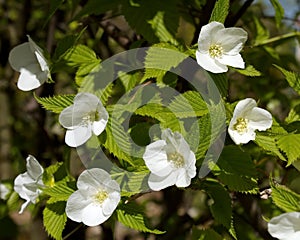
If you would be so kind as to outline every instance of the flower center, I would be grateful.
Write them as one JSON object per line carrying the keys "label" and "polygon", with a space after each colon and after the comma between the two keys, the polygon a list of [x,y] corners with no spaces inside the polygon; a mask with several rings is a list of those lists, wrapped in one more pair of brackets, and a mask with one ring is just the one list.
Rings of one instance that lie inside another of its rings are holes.
{"label": "flower center", "polygon": [[233,125],[234,130],[236,130],[239,134],[243,134],[243,133],[247,132],[248,120],[244,118],[239,118],[235,121],[237,122]]}
{"label": "flower center", "polygon": [[102,190],[98,191],[94,196],[94,200],[98,203],[101,204],[108,198],[108,193],[106,191]]}
{"label": "flower center", "polygon": [[223,50],[222,46],[221,46],[217,44],[214,44],[210,46],[209,49],[209,55],[213,58],[218,58],[222,56],[223,54]]}
{"label": "flower center", "polygon": [[167,155],[168,161],[169,161],[177,168],[183,167],[185,162],[183,157],[180,153],[176,152],[175,153],[171,153]]}
{"label": "flower center", "polygon": [[89,122],[99,121],[100,117],[99,113],[96,111],[92,111],[88,113],[83,117],[83,123],[86,124],[91,123]]}

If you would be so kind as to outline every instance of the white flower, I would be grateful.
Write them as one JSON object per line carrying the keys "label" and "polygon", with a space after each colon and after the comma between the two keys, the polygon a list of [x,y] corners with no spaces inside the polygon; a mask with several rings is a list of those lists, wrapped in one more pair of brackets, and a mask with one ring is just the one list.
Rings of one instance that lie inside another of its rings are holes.
{"label": "white flower", "polygon": [[66,144],[72,147],[76,147],[83,144],[92,136],[92,132],[97,136],[101,134],[104,130],[106,126],[108,119],[108,114],[98,97],[90,93],[78,93],[74,99],[74,104],[68,107],[61,112],[59,117],[59,121],[62,126],[67,129],[65,139]]}
{"label": "white flower", "polygon": [[233,141],[237,144],[243,144],[247,143],[251,140],[255,140],[256,135],[255,130],[264,131],[272,126],[272,115],[267,111],[261,108],[257,107],[256,101],[251,98],[246,98],[246,99],[239,101],[234,110],[233,116],[231,120],[228,128],[228,132]]}
{"label": "white flower", "polygon": [[17,176],[14,182],[14,190],[18,193],[20,197],[26,200],[26,201],[22,206],[20,211],[19,212],[20,214],[23,213],[24,209],[28,206],[30,202],[35,204],[37,199],[40,194],[41,194],[42,190],[38,189],[44,186],[42,179],[42,177],[44,170],[37,160],[33,157],[34,156],[29,155],[26,160],[27,162],[26,164],[27,172],[24,173]]}
{"label": "white flower", "polygon": [[113,212],[116,208],[120,200],[120,186],[116,181],[111,179],[110,175],[105,171],[98,168],[94,168],[83,171],[79,177],[77,182],[77,186],[78,190],[73,193],[69,198],[67,202],[66,209],[66,213],[68,217],[72,220],[76,222],[82,222],[88,226],[95,226],[100,224],[107,220],[111,216]]}
{"label": "white flower", "polygon": [[196,165],[195,167],[196,159],[194,153],[190,149],[188,144],[180,133],[176,132],[174,133],[169,129],[167,129],[162,132],[161,140],[156,141],[148,145],[143,156],[146,165],[151,172],[148,180],[148,184],[151,189],[157,191],[173,185],[175,184],[178,187],[185,187],[189,186],[191,182],[191,178],[195,177],[196,173]]}
{"label": "white flower", "polygon": [[1,183],[0,184],[0,199],[5,200],[6,200],[10,191],[9,189],[5,184]]}
{"label": "white flower", "polygon": [[280,240],[299,240],[300,238],[300,213],[298,212],[288,212],[290,213],[285,213],[271,219],[269,223],[268,224],[268,230],[271,235],[275,238],[279,239]]}
{"label": "white flower", "polygon": [[218,22],[210,22],[210,23],[202,27],[199,35],[198,42],[198,49],[196,52],[196,59],[199,65],[204,68],[204,69],[213,73],[220,73],[229,71],[227,65],[238,68],[244,68],[245,66],[243,59],[239,53],[247,39],[247,32],[240,28],[233,27],[229,28],[225,28],[223,24]]}
{"label": "white flower", "polygon": [[9,58],[9,62],[12,68],[16,71],[20,72],[20,74],[17,85],[19,89],[25,91],[29,91],[39,87],[50,77],[49,67],[47,62],[43,54],[43,52],[28,35],[28,42],[22,44],[15,47],[10,51]]}

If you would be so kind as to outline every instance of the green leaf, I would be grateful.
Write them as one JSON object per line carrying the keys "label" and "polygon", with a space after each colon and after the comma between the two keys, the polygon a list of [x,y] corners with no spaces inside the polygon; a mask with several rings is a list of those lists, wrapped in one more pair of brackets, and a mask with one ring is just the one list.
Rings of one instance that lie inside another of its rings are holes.
{"label": "green leaf", "polygon": [[300,134],[290,134],[286,135],[277,137],[277,145],[279,149],[283,152],[284,152],[287,157],[288,161],[288,166],[294,162],[295,161],[300,159]]}
{"label": "green leaf", "polygon": [[270,183],[272,191],[272,199],[275,205],[287,212],[300,211],[300,195],[287,188],[286,186],[277,184],[274,184],[272,180],[271,179]]}
{"label": "green leaf", "polygon": [[228,78],[226,74],[224,73],[217,74],[209,73],[208,73],[209,75],[213,80],[219,91],[222,96],[223,97],[227,97],[228,93]]}
{"label": "green leaf", "polygon": [[300,121],[300,104],[297,105],[291,109],[286,119],[285,120],[286,123],[291,123],[296,121]]}
{"label": "green leaf", "polygon": [[176,96],[168,106],[168,109],[174,113],[178,118],[183,118],[199,116],[203,116],[203,115],[208,113],[208,109],[205,101],[204,101],[199,93],[195,91],[188,91],[184,93]]}
{"label": "green leaf", "polygon": [[234,70],[246,76],[254,77],[259,76],[261,76],[261,72],[260,72],[253,67],[252,65],[248,65],[245,69],[236,69]]}
{"label": "green leaf", "polygon": [[268,39],[270,34],[269,31],[262,23],[257,17],[254,17],[254,22],[256,29],[256,35],[254,43],[254,45],[257,44],[259,44],[265,40]]}
{"label": "green leaf", "polygon": [[68,51],[64,56],[63,58],[67,65],[73,67],[78,67],[82,65],[88,65],[97,62],[99,63],[100,61],[97,57],[94,51],[88,47],[84,45],[78,45],[68,50]]}
{"label": "green leaf", "polygon": [[65,211],[66,202],[64,201],[58,201],[58,202],[47,204],[43,212],[43,220],[44,226],[48,234],[56,240],[62,240],[62,233],[64,229],[67,219],[67,217]]}
{"label": "green leaf", "polygon": [[121,160],[123,160],[134,166],[134,164],[130,156],[131,150],[131,144],[130,135],[126,132],[125,131],[123,127],[119,122],[112,118],[109,118],[109,120],[106,127],[106,132],[107,136],[105,141],[104,146],[109,152]]}
{"label": "green leaf", "polygon": [[141,79],[142,82],[150,78],[158,78],[157,82],[163,82],[162,79],[166,72],[171,70],[171,68],[175,68],[176,67],[185,59],[189,57],[187,54],[181,52],[175,47],[169,44],[163,43],[161,44],[157,44],[152,47],[151,46],[147,52],[147,54],[145,60],[145,67],[146,69],[145,74],[142,80]]}
{"label": "green leaf", "polygon": [[127,0],[122,2],[122,12],[130,26],[135,29],[137,33],[142,35],[145,39],[151,43],[156,43],[160,41],[169,41],[174,42],[174,38],[177,32],[179,24],[179,10],[177,6],[178,2],[177,0],[166,0],[162,1],[158,0],[146,1],[139,1],[135,4],[131,4],[134,2]]}
{"label": "green leaf", "polygon": [[296,73],[288,71],[281,67],[277,65],[273,65],[277,68],[283,73],[286,78],[286,79],[291,87],[299,94],[300,94],[300,75]]}
{"label": "green leaf", "polygon": [[213,201],[213,202],[210,206],[211,211],[213,216],[215,220],[223,225],[228,229],[230,229],[231,225],[232,214],[231,199],[228,193],[224,187],[220,184],[217,182],[210,181],[206,181],[204,184],[203,188],[207,193]]}
{"label": "green leaf", "polygon": [[69,106],[73,104],[73,100],[75,96],[76,95],[58,95],[51,97],[39,97],[35,95],[34,96],[38,103],[42,105],[44,109],[51,111],[55,113],[59,113],[64,109]]}
{"label": "green leaf", "polygon": [[208,229],[204,230],[198,229],[194,227],[193,226],[192,233],[192,240],[223,240],[222,236],[217,233],[217,232],[212,229]]}
{"label": "green leaf", "polygon": [[157,234],[163,234],[164,232],[159,230],[150,228],[148,223],[144,215],[144,211],[141,207],[131,202],[130,203],[124,204],[119,205],[119,206],[116,211],[117,219],[120,222],[126,226],[135,229],[139,231],[152,233]]}
{"label": "green leaf", "polygon": [[56,184],[52,187],[44,188],[43,190],[43,194],[47,194],[48,195],[52,198],[52,203],[55,199],[55,201],[67,201],[69,197],[74,191],[68,184],[68,182],[64,181],[61,182]]}
{"label": "green leaf", "polygon": [[281,3],[277,0],[270,0],[273,7],[275,11],[275,16],[276,26],[279,28],[281,24],[281,21],[284,16],[284,9],[281,5]]}
{"label": "green leaf", "polygon": [[222,23],[224,23],[227,16],[229,12],[230,0],[218,0],[215,5],[210,18],[209,22],[216,21]]}
{"label": "green leaf", "polygon": [[250,155],[248,153],[244,152],[236,146],[230,145],[224,148],[216,164],[211,166],[212,172],[226,185],[227,185],[230,190],[252,193],[256,193],[258,189],[257,183],[256,178],[257,180],[257,175],[254,164],[251,159]]}

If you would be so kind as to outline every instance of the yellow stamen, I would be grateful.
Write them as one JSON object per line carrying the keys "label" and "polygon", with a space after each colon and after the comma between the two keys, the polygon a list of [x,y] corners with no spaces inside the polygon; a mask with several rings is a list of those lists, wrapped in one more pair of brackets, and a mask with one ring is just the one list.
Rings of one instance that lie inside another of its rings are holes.
{"label": "yellow stamen", "polygon": [[176,152],[174,153],[172,153],[167,155],[168,159],[168,161],[169,161],[177,168],[183,167],[185,162],[183,157],[180,153]]}
{"label": "yellow stamen", "polygon": [[98,203],[102,204],[108,197],[108,193],[106,191],[102,190],[101,190],[97,192],[94,196],[95,201]]}
{"label": "yellow stamen", "polygon": [[244,118],[239,118],[235,121],[237,122],[233,125],[234,130],[236,130],[239,134],[243,134],[243,133],[247,132],[248,120]]}
{"label": "yellow stamen", "polygon": [[210,46],[209,49],[209,55],[213,58],[220,58],[223,54],[223,50],[222,46],[221,46],[217,44],[214,44]]}

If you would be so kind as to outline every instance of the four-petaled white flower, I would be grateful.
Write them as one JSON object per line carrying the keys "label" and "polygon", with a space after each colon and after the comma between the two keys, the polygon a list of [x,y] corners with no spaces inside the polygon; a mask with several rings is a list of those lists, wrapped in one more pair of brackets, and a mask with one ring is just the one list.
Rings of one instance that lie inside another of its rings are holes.
{"label": "four-petaled white flower", "polygon": [[88,226],[95,226],[100,224],[107,220],[111,216],[113,212],[116,208],[120,200],[120,186],[116,181],[111,179],[110,175],[105,171],[98,168],[94,168],[83,171],[79,177],[77,183],[78,190],[71,195],[67,201],[66,209],[66,213],[68,217],[72,220],[76,222],[82,222]]}
{"label": "four-petaled white flower", "polygon": [[34,156],[29,155],[26,160],[27,162],[26,164],[27,172],[24,173],[17,176],[14,182],[14,190],[18,193],[20,197],[26,200],[26,201],[22,206],[20,211],[19,212],[20,214],[23,213],[24,209],[28,206],[30,202],[35,204],[38,197],[42,192],[40,188],[44,186],[43,182],[42,177],[44,170],[37,160],[33,157]]}
{"label": "four-petaled white flower", "polygon": [[32,39],[28,35],[28,42],[22,44],[15,47],[10,51],[9,58],[9,62],[12,68],[16,71],[20,72],[20,74],[17,85],[19,89],[25,91],[29,91],[37,88],[43,84],[50,77],[50,73],[48,64],[46,58],[44,57],[42,49],[38,47]]}
{"label": "four-petaled white flower", "polygon": [[66,144],[72,147],[76,147],[83,144],[92,136],[92,132],[97,136],[101,134],[104,130],[106,126],[109,117],[107,112],[103,105],[98,97],[90,93],[78,93],[74,99],[74,104],[66,108],[60,113],[59,117],[59,121],[62,126],[67,129],[65,139]]}
{"label": "four-petaled white flower", "polygon": [[300,212],[288,212],[290,213],[285,213],[271,219],[269,223],[268,224],[268,230],[271,235],[275,238],[279,239],[280,240],[299,240],[300,238]]}
{"label": "four-petaled white flower", "polygon": [[0,199],[5,200],[7,200],[8,195],[10,192],[9,188],[4,184],[2,183],[0,183]]}
{"label": "four-petaled white flower", "polygon": [[247,32],[240,28],[233,27],[229,28],[225,28],[223,24],[218,22],[210,22],[210,23],[202,27],[199,35],[198,42],[198,49],[196,52],[196,59],[199,65],[204,68],[204,69],[213,73],[220,73],[229,71],[227,65],[238,68],[244,68],[245,64],[240,54],[239,53],[247,39]]}
{"label": "four-petaled white flower", "polygon": [[163,131],[161,136],[162,140],[155,141],[147,146],[145,152],[143,156],[146,165],[151,172],[148,180],[148,184],[151,189],[157,191],[173,185],[175,184],[178,187],[185,187],[189,186],[191,182],[191,178],[195,177],[196,173],[196,165],[195,167],[196,160],[195,155],[190,149],[188,144],[180,133],[176,132],[173,133],[169,128]]}
{"label": "four-petaled white flower", "polygon": [[264,131],[272,126],[272,115],[267,111],[261,108],[257,107],[256,101],[251,98],[246,98],[246,99],[239,101],[234,110],[233,116],[231,120],[228,128],[228,132],[233,141],[237,144],[246,144],[251,140],[255,140],[256,135],[255,130]]}

